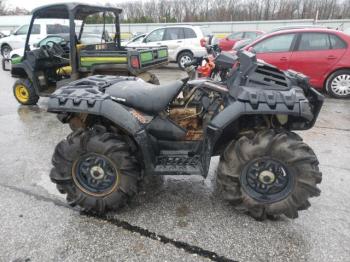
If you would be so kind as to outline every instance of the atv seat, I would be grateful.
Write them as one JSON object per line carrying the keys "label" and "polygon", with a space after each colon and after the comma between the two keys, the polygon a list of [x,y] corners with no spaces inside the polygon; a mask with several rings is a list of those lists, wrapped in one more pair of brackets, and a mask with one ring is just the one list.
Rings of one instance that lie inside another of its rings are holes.
{"label": "atv seat", "polygon": [[150,84],[140,79],[136,79],[121,81],[107,88],[105,92],[110,95],[121,100],[125,100],[123,103],[128,106],[132,107],[141,111],[151,113],[157,113],[165,109],[169,104],[180,92],[184,84],[182,81],[177,81],[169,84],[163,85],[156,85]]}

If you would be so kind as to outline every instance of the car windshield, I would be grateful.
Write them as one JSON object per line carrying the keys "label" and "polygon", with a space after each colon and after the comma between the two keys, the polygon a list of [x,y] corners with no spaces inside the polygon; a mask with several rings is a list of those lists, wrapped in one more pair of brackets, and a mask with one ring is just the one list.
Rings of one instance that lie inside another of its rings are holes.
{"label": "car windshield", "polygon": [[246,39],[239,42],[236,42],[238,43],[234,46],[234,50],[239,50],[243,48],[254,41],[256,38],[254,39]]}
{"label": "car windshield", "polygon": [[256,40],[260,38],[266,34],[259,34],[254,37],[247,39],[242,40],[236,43],[234,47],[234,50],[239,50],[252,43]]}
{"label": "car windshield", "polygon": [[141,41],[145,38],[145,34],[141,34],[141,35],[136,36],[129,41],[129,43],[138,43],[143,42]]}

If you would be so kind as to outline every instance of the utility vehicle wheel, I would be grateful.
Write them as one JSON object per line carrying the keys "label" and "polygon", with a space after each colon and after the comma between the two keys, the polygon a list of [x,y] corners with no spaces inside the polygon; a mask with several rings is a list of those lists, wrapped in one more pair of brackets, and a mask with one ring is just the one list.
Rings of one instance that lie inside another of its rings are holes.
{"label": "utility vehicle wheel", "polygon": [[350,70],[339,70],[332,74],[327,80],[326,85],[326,89],[329,95],[330,95],[335,98],[349,98],[350,96]]}
{"label": "utility vehicle wheel", "polygon": [[20,79],[15,82],[15,83],[13,87],[13,92],[15,97],[20,104],[27,105],[36,105],[39,99],[39,96],[37,95],[33,85],[29,79]]}
{"label": "utility vehicle wheel", "polygon": [[150,81],[149,79],[148,83],[156,85],[160,85],[160,82],[158,78],[155,74],[151,73],[150,74]]}
{"label": "utility vehicle wheel", "polygon": [[57,184],[57,188],[61,194],[67,194],[67,201],[72,206],[79,205],[84,211],[98,214],[102,214],[107,211],[112,210],[116,210],[122,207],[126,201],[137,193],[137,184],[140,177],[140,167],[136,159],[132,154],[127,144],[121,136],[106,132],[105,128],[101,126],[94,126],[92,129],[86,130],[81,129],[74,132],[56,146],[54,154],[52,158],[53,168],[50,173],[50,177],[53,182]]}
{"label": "utility vehicle wheel", "polygon": [[185,64],[192,61],[193,59],[193,54],[190,52],[186,51],[179,54],[181,55],[178,56],[178,60],[177,61],[180,68],[180,69],[185,70]]}
{"label": "utility vehicle wheel", "polygon": [[5,58],[9,58],[10,54],[10,53],[12,50],[12,49],[9,45],[5,44],[1,47],[1,55]]}
{"label": "utility vehicle wheel", "polygon": [[266,130],[256,133],[254,137],[250,137],[244,136],[228,145],[221,157],[218,172],[217,182],[223,193],[225,198],[236,205],[238,210],[245,211],[258,220],[262,220],[283,214],[290,218],[298,218],[298,211],[306,209],[310,206],[309,197],[319,196],[320,192],[316,185],[321,182],[322,175],[319,171],[317,158],[311,148],[305,144],[299,136],[291,132],[279,130]]}

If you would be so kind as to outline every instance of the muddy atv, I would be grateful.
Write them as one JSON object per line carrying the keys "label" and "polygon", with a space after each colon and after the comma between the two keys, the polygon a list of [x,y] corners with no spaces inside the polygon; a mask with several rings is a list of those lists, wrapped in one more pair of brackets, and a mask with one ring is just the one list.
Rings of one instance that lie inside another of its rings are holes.
{"label": "muddy atv", "polygon": [[[20,104],[33,105],[37,103],[40,97],[50,96],[56,89],[70,82],[89,76],[98,74],[105,75],[137,76],[152,84],[159,84],[159,80],[150,70],[168,64],[168,47],[126,48],[121,46],[119,15],[123,10],[116,8],[73,3],[54,4],[38,8],[33,11],[31,23],[29,27],[23,56],[11,60],[11,73],[13,77],[18,78],[13,87],[14,96]],[[30,45],[40,30],[40,21],[44,20],[53,20],[62,24],[48,26],[48,30],[57,30],[56,26],[64,31],[64,37],[59,35],[50,35],[34,44]],[[92,28],[89,23],[96,20],[101,21],[99,25]],[[5,63],[6,58],[3,62],[3,68]]]}
{"label": "muddy atv", "polygon": [[273,66],[257,61],[254,54],[244,52],[239,55],[239,66],[232,72],[226,85],[206,79],[190,81],[185,79],[164,85],[155,86],[135,77],[93,76],[70,83],[56,91],[50,98],[48,111],[58,114],[60,122],[73,124],[76,130],[57,145],[52,160],[54,166],[49,176],[62,194],[67,194],[68,204],[81,206],[86,212],[101,213],[118,209],[138,192],[138,188],[144,177],[152,175],[198,175],[207,177],[211,156],[220,156],[217,177],[217,183],[225,198],[239,209],[247,212],[258,220],[281,215],[296,219],[299,211],[310,207],[309,198],[321,194],[317,186],[321,180],[317,157],[313,151],[293,130],[306,130],[313,127],[323,103],[323,96],[309,86],[308,80],[305,76],[292,71],[283,72]]}

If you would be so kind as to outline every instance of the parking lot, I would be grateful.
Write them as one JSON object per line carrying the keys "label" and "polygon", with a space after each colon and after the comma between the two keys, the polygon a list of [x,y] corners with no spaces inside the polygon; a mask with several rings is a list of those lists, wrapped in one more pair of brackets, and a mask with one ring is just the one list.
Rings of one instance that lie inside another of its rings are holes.
{"label": "parking lot", "polygon": [[[61,124],[55,116],[46,112],[47,99],[40,99],[38,106],[32,107],[19,106],[12,94],[12,86],[14,81],[7,72],[0,71],[0,211],[0,261],[176,261],[348,261],[350,256],[350,100],[339,100],[327,98],[316,125],[312,130],[299,133],[315,151],[319,158],[323,179],[320,187],[322,191],[321,196],[311,200],[311,209],[302,212],[298,219],[292,220],[283,217],[275,221],[258,222],[250,217],[235,210],[222,199],[215,189],[215,172],[219,158],[212,158],[209,177],[205,180],[200,177],[174,177],[156,178],[148,181],[140,194],[125,208],[119,214],[110,214],[105,218],[91,217],[80,213],[78,209],[69,208],[63,196],[58,193],[55,187],[49,180],[50,162],[54,146],[70,132],[69,128]],[[163,83],[179,78],[185,73],[171,66],[154,71]]]}

